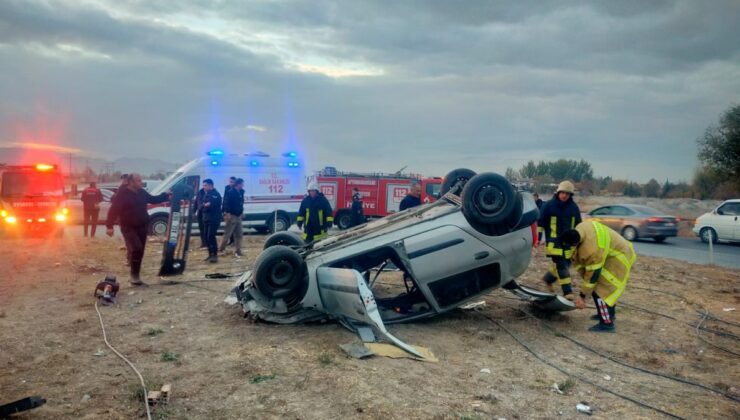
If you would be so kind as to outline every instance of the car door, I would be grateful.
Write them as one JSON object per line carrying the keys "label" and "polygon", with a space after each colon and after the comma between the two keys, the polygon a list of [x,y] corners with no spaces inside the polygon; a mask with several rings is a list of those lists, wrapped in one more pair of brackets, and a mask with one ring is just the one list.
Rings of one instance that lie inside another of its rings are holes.
{"label": "car door", "polygon": [[734,237],[733,235],[734,240],[740,240],[740,202],[735,202],[733,203],[728,203],[727,206],[728,208],[726,212],[725,211],[726,215],[733,217],[732,221],[734,222]]}
{"label": "car door", "polygon": [[102,224],[106,222],[108,214],[110,209],[112,196],[115,192],[115,190],[105,188],[100,190],[103,198],[103,200],[99,205],[98,222]]}
{"label": "car door", "polygon": [[615,220],[612,215],[612,206],[606,206],[604,207],[598,208],[594,210],[590,213],[591,218],[604,224],[614,229]]}
{"label": "car door", "polygon": [[713,219],[713,224],[716,231],[718,239],[731,240],[735,238],[737,217],[735,203],[726,202],[717,209]]}

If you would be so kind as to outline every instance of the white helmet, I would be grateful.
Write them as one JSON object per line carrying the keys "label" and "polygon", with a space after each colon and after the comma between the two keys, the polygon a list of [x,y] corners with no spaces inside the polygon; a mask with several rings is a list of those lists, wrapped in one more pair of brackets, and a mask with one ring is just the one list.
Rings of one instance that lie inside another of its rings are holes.
{"label": "white helmet", "polygon": [[317,182],[315,181],[310,181],[307,187],[307,191],[314,190],[319,191],[319,187]]}

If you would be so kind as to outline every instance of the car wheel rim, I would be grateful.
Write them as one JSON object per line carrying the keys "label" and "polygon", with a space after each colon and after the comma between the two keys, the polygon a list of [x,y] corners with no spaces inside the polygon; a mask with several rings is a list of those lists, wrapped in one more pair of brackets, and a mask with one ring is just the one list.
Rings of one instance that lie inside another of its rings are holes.
{"label": "car wheel rim", "polygon": [[481,213],[491,216],[500,212],[504,206],[505,202],[503,192],[498,188],[490,186],[485,186],[476,191],[475,202],[476,206]]}
{"label": "car wheel rim", "polygon": [[280,288],[284,287],[289,284],[294,272],[292,265],[288,262],[284,261],[280,261],[272,267],[270,274],[270,285],[276,288]]}
{"label": "car wheel rim", "polygon": [[166,233],[167,227],[167,223],[160,221],[153,223],[153,227],[152,229],[154,234],[160,236],[158,235],[163,235]]}
{"label": "car wheel rim", "polygon": [[275,223],[275,227],[276,231],[283,231],[287,229],[287,224],[282,218],[278,218],[276,222]]}
{"label": "car wheel rim", "polygon": [[625,239],[632,241],[635,237],[635,233],[634,229],[629,228],[625,230],[624,235]]}

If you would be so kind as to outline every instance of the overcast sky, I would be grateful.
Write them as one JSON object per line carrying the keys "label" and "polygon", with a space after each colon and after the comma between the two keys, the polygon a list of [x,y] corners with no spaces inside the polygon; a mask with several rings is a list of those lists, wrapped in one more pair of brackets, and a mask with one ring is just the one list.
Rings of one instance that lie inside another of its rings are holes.
{"label": "overcast sky", "polygon": [[690,179],[696,165],[696,139],[727,107],[740,102],[740,0],[662,1],[627,0],[587,2],[577,1],[307,1],[109,0],[39,1],[1,0],[0,13],[0,146],[26,142],[78,149],[93,157],[150,157],[175,162],[187,161],[216,146],[234,154],[258,150],[276,154],[293,148],[303,155],[311,170],[330,165],[342,170],[394,171],[402,167],[428,175],[442,175],[454,167],[503,172],[507,166],[518,168],[531,159],[583,158],[592,163],[596,174],[637,180]]}

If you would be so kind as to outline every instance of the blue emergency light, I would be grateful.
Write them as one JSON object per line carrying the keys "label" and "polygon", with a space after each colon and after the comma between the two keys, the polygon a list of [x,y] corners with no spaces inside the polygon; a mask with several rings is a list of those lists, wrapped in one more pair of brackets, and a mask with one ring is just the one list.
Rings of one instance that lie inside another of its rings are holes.
{"label": "blue emergency light", "polygon": [[224,152],[222,150],[218,149],[213,149],[207,153],[207,155],[212,156],[223,156],[224,154]]}
{"label": "blue emergency light", "polygon": [[255,160],[251,160],[253,161],[250,161],[250,166],[254,167],[259,166],[259,162]]}
{"label": "blue emergency light", "polygon": [[283,157],[295,158],[297,157],[297,153],[293,151],[289,152],[283,153]]}
{"label": "blue emergency light", "polygon": [[219,164],[219,162],[215,160],[212,160],[211,163],[211,165],[216,166],[220,165]]}
{"label": "blue emergency light", "polygon": [[288,167],[299,167],[299,163],[297,162],[288,162]]}

